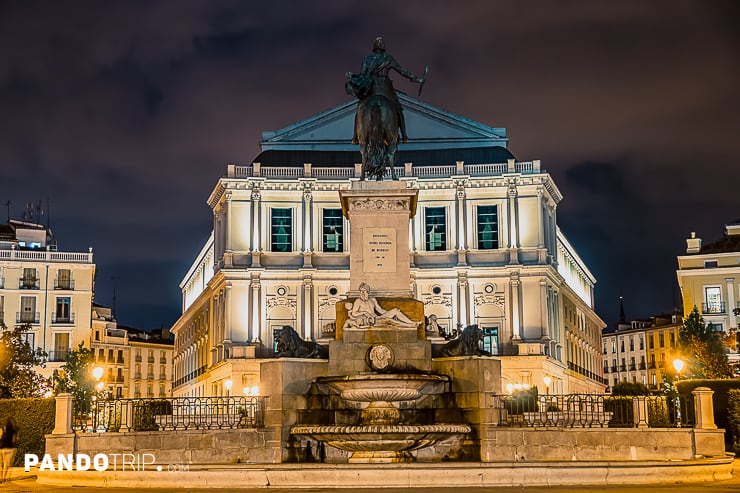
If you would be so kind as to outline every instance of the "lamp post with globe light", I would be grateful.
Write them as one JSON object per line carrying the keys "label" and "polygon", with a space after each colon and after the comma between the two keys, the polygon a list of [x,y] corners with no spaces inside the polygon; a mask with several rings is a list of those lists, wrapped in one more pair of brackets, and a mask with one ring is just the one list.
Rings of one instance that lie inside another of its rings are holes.
{"label": "lamp post with globe light", "polygon": [[543,379],[543,381],[546,387],[546,395],[549,395],[550,386],[552,382],[552,380],[549,376],[545,376]]}
{"label": "lamp post with globe light", "polygon": [[681,405],[680,394],[678,394],[678,389],[677,384],[680,379],[680,375],[686,363],[680,358],[673,359],[673,366],[676,371],[676,382],[674,386],[676,390],[676,413],[677,427],[682,427]]}

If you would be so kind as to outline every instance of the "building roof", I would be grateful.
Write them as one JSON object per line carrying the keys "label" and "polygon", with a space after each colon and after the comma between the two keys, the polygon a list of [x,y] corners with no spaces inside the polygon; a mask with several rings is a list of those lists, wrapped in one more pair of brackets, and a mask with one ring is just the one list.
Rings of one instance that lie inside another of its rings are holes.
{"label": "building roof", "polygon": [[740,235],[727,235],[720,240],[706,244],[701,246],[700,254],[715,253],[721,253],[740,252]]}
{"label": "building roof", "polygon": [[[397,166],[409,162],[419,165],[451,165],[458,161],[463,161],[467,164],[483,164],[504,163],[511,159],[516,159],[508,149],[500,146],[492,147],[455,148],[432,150],[399,150],[396,155]],[[304,163],[310,163],[314,166],[323,167],[353,167],[355,163],[361,163],[360,151],[330,151],[308,150],[267,150],[260,153],[253,161],[265,166],[303,167]]]}

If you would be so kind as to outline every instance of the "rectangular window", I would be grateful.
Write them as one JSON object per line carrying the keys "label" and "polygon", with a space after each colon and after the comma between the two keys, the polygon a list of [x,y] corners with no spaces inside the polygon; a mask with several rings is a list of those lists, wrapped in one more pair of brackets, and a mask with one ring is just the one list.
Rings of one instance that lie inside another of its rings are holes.
{"label": "rectangular window", "polygon": [[477,221],[478,243],[478,249],[482,250],[495,249],[499,248],[498,238],[497,205],[477,206]]}
{"label": "rectangular window", "polygon": [[654,339],[653,334],[648,334],[649,347],[650,349],[654,349]]}
{"label": "rectangular window", "polygon": [[493,355],[499,355],[498,328],[499,327],[482,327],[483,337],[482,346],[483,344],[483,350],[488,352]]}
{"label": "rectangular window", "polygon": [[642,335],[640,337],[639,344],[639,348],[640,350],[644,350],[644,339]]}
{"label": "rectangular window", "polygon": [[35,334],[31,332],[24,332],[22,333],[21,334],[21,340],[24,342],[28,343],[28,344],[32,349],[36,349],[35,342]]}
{"label": "rectangular window", "polygon": [[70,350],[69,333],[54,333],[54,352],[51,356],[51,361],[65,361],[67,354]]}
{"label": "rectangular window", "polygon": [[33,296],[22,296],[20,302],[21,300],[21,310],[18,322],[23,323],[38,323],[38,318],[35,311],[36,307],[36,298]]}
{"label": "rectangular window", "polygon": [[716,286],[709,286],[705,288],[705,301],[703,309],[703,313],[724,313],[723,304],[721,300],[721,291],[720,287]]}
{"label": "rectangular window", "polygon": [[70,309],[70,305],[71,299],[68,297],[56,297],[56,306],[54,319],[53,321],[57,323],[68,323],[72,321],[71,316]]}
{"label": "rectangular window", "polygon": [[55,289],[60,289],[67,290],[72,289],[71,282],[71,271],[68,269],[59,269],[58,272]]}
{"label": "rectangular window", "polygon": [[35,268],[23,268],[23,276],[20,285],[21,289],[38,289],[38,280]]}
{"label": "rectangular window", "polygon": [[425,242],[427,251],[439,251],[447,249],[446,242],[446,212],[444,207],[425,207]]}
{"label": "rectangular window", "polygon": [[661,332],[659,332],[659,347],[662,348],[665,346],[665,341],[664,334],[661,330]]}
{"label": "rectangular window", "polygon": [[343,252],[343,218],[341,209],[331,209],[323,208],[322,229],[323,252]]}
{"label": "rectangular window", "polygon": [[629,344],[630,350],[630,351],[634,351],[634,340],[632,336],[630,336]]}
{"label": "rectangular window", "polygon": [[286,208],[273,208],[271,211],[271,251],[276,252],[292,252],[292,209]]}

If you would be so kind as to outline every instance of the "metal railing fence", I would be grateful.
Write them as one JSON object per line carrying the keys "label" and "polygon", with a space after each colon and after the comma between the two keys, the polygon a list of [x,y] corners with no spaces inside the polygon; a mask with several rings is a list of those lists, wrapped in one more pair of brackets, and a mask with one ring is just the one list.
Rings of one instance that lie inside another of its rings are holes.
{"label": "metal railing fence", "polygon": [[75,402],[72,429],[78,432],[110,432],[188,430],[201,429],[223,429],[254,428],[263,426],[263,399],[259,397],[241,396],[219,396],[213,397],[140,398],[126,399],[97,399],[88,405],[79,401]]}
{"label": "metal railing fence", "polygon": [[583,428],[606,427],[650,427],[655,428],[678,427],[692,427],[694,422],[693,395],[669,396],[616,396],[605,394],[573,394],[539,395],[529,392],[521,392],[509,395],[494,394],[492,404],[497,411],[497,425],[504,427],[576,427]]}

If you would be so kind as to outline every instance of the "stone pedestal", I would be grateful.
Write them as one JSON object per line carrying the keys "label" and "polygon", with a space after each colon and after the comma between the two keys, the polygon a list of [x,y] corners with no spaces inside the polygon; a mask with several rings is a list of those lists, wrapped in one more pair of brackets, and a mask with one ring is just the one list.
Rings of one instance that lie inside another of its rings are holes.
{"label": "stone pedestal", "polygon": [[373,288],[372,296],[410,298],[412,294],[410,282],[409,220],[415,214],[418,191],[406,188],[406,182],[390,181],[373,182],[369,181],[352,182],[351,189],[339,192],[343,213],[351,222],[350,233],[350,296],[357,296],[360,283],[366,282]]}

